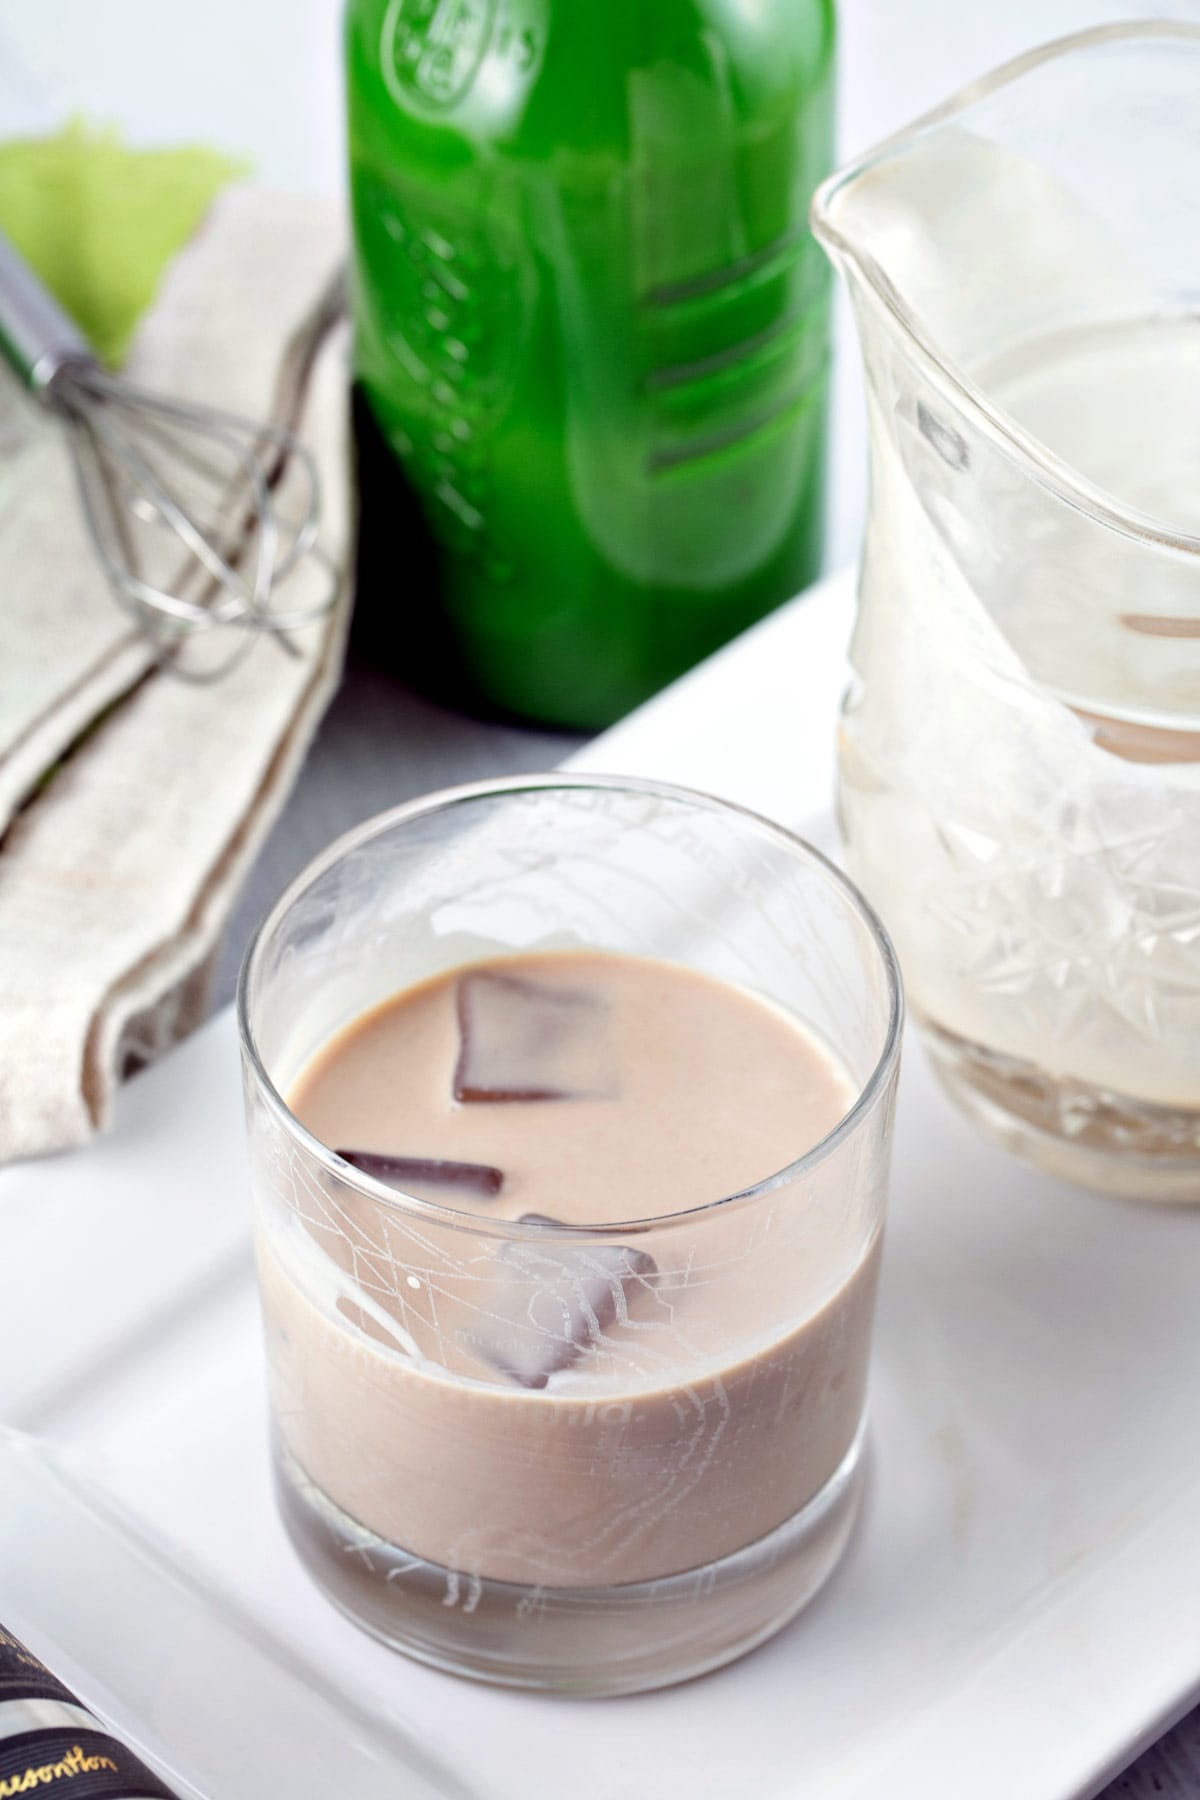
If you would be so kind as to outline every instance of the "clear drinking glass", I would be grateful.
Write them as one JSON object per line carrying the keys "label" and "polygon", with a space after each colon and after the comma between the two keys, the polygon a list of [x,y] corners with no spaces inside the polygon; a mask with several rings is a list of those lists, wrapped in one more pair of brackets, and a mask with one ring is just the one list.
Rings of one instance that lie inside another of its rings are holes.
{"label": "clear drinking glass", "polygon": [[1200,236],[1194,225],[1200,194],[1200,27],[1153,22],[1097,28],[1034,52],[983,80],[826,183],[814,201],[814,228],[850,287],[864,355],[871,444],[871,496],[849,691],[842,719],[840,805],[849,866],[894,933],[910,1003],[942,1079],[970,1116],[1020,1154],[1074,1181],[1138,1198],[1200,1200]]}
{"label": "clear drinking glass", "polygon": [[[715,1667],[768,1636],[806,1603],[836,1565],[853,1523],[862,1477],[864,1393],[903,1010],[893,954],[874,916],[845,878],[807,845],[767,821],[699,794],[626,780],[554,775],[454,790],[386,813],[333,844],[283,895],[248,953],[240,990],[258,1262],[267,1336],[279,1505],[301,1559],[338,1605],[377,1636],[433,1665],[513,1685],[605,1694],[651,1688]],[[648,955],[689,966],[754,992],[798,1017],[842,1062],[857,1096],[833,1131],[767,1180],[712,1204],[665,1182],[658,1216],[557,1234],[404,1196],[352,1168],[305,1131],[283,1099],[302,1067],[340,1027],[412,983],[502,952],[585,947]],[[584,1381],[525,1390],[506,1378],[464,1379],[448,1350],[522,1269],[535,1292],[545,1263],[594,1271],[620,1247],[653,1255],[658,1270],[653,1317]],[[697,1308],[718,1309],[702,1354],[688,1340]]]}

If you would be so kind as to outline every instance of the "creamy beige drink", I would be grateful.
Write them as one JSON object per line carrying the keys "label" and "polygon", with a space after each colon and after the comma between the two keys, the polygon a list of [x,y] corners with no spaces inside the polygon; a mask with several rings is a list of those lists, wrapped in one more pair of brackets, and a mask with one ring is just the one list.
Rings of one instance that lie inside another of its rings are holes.
{"label": "creamy beige drink", "polygon": [[[467,1581],[578,1589],[643,1582],[707,1566],[775,1532],[824,1489],[855,1447],[862,1409],[878,1241],[847,1271],[833,1217],[797,1220],[785,1185],[778,1209],[731,1203],[680,1221],[669,1235],[628,1227],[592,1239],[567,1230],[701,1209],[783,1170],[838,1125],[855,1092],[835,1058],[784,1011],[708,976],[652,959],[585,952],[510,957],[433,979],[356,1019],[309,1064],[288,1098],[305,1127],[367,1175],[477,1220],[484,1233],[444,1254],[435,1214],[427,1230],[345,1193],[314,1197],[304,1232],[259,1244],[278,1426],[291,1483],[384,1546]],[[526,1221],[523,1233],[498,1245],[486,1228],[496,1221]]]}
{"label": "creamy beige drink", "polygon": [[357,1623],[434,1666],[519,1687],[597,1695],[646,1691],[723,1664],[781,1628],[815,1596],[846,1549],[862,1489],[864,1392],[903,1012],[892,950],[859,895],[819,854],[770,822],[703,796],[622,778],[556,774],[436,794],[357,828],[300,876],[263,924],[242,973],[239,1010],[279,1505],[294,1547],[314,1579]]}

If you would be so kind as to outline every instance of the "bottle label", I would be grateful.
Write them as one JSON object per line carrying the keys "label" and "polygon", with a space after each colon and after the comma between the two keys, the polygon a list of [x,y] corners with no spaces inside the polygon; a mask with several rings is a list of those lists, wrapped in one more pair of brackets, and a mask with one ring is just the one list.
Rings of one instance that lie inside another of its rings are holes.
{"label": "bottle label", "polygon": [[0,1799],[61,1789],[75,1800],[176,1800],[176,1796],[124,1745],[109,1735],[79,1701],[19,1640],[0,1628]]}
{"label": "bottle label", "polygon": [[0,1799],[61,1788],[75,1800],[175,1800],[170,1790],[124,1746],[102,1731],[66,1726],[24,1731],[0,1742]]}
{"label": "bottle label", "polygon": [[75,1696],[23,1645],[0,1627],[0,1704],[10,1701],[44,1699],[75,1703]]}

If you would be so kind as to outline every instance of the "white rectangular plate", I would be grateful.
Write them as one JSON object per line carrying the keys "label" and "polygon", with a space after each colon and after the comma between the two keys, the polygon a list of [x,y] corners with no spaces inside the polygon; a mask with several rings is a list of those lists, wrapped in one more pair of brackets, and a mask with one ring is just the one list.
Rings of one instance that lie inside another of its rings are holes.
{"label": "white rectangular plate", "polygon": [[[864,1518],[843,1568],[803,1619],[735,1667],[675,1690],[631,1701],[558,1701],[472,1686],[402,1660],[357,1633],[313,1590],[291,1555],[269,1497],[262,1362],[247,1240],[240,1094],[233,1018],[227,1013],[127,1091],[115,1135],[84,1154],[0,1174],[0,1416],[48,1435],[266,1625],[404,1725],[455,1791],[493,1800],[607,1800],[615,1794],[670,1800],[963,1800],[1062,1800],[1091,1793],[1200,1691],[1200,1214],[1139,1209],[1087,1196],[1025,1170],[974,1137],[935,1089],[916,1043],[907,1049],[873,1383],[871,1483]],[[770,811],[829,847],[834,718],[852,602],[842,577],[774,617],[591,747],[577,766],[685,780]]]}

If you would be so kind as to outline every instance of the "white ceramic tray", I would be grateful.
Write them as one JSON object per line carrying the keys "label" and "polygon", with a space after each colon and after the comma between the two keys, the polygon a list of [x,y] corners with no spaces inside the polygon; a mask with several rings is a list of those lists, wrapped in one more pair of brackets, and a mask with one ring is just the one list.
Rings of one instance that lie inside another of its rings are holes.
{"label": "white ceramic tray", "polygon": [[[469,1685],[402,1660],[357,1633],[312,1589],[291,1555],[269,1499],[261,1355],[247,1242],[240,1092],[233,1021],[227,1013],[127,1091],[115,1135],[82,1155],[0,1173],[0,1416],[50,1437],[159,1535],[175,1541],[198,1573],[398,1727],[421,1769],[397,1748],[396,1794],[435,1791],[487,1800],[841,1800],[1058,1800],[1090,1794],[1200,1692],[1200,1214],[1137,1209],[1086,1196],[1024,1170],[975,1138],[935,1089],[916,1044],[907,1049],[873,1383],[871,1483],[864,1518],[845,1564],[812,1609],[771,1644],[719,1675],[643,1699],[595,1703],[545,1699]],[[692,781],[773,812],[829,846],[833,726],[852,602],[844,577],[776,616],[592,747],[579,765]],[[228,1726],[252,1732],[235,1690],[227,1695]]]}

